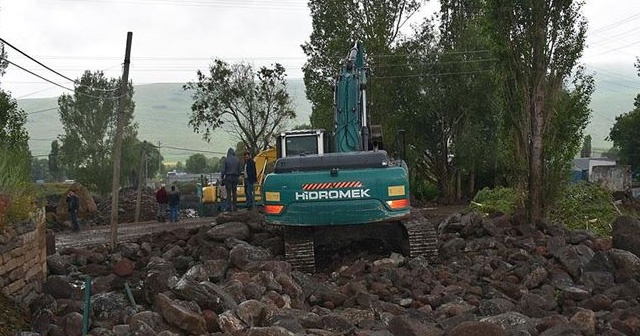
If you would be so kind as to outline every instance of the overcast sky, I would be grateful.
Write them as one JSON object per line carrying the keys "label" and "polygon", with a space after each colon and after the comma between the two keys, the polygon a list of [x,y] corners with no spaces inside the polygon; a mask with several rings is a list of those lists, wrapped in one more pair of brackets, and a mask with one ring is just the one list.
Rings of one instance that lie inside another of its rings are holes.
{"label": "overcast sky", "polygon": [[[279,62],[284,65],[290,78],[299,78],[305,57],[300,47],[310,37],[311,21],[305,0],[0,0],[0,37],[48,66],[73,79],[79,78],[84,70],[103,70],[110,77],[121,76],[127,31],[133,32],[132,55],[130,78],[136,84],[167,82],[184,82],[194,80],[196,69],[206,69],[213,58],[221,58],[229,62],[246,61],[258,66]],[[588,46],[584,54],[583,62],[597,70],[607,63],[616,63],[632,74],[635,57],[640,55],[640,0],[585,0],[584,13],[589,21]],[[58,96],[63,90],[11,65],[0,82],[3,89],[11,91],[14,99]],[[9,60],[66,87],[72,87],[71,83],[31,62],[14,50],[5,46]],[[426,14],[437,8],[437,2],[431,1]]]}

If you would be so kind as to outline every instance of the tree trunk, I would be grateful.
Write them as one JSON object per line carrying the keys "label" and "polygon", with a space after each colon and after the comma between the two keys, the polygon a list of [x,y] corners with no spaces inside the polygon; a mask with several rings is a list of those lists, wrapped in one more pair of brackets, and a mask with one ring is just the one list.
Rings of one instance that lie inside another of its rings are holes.
{"label": "tree trunk", "polygon": [[531,134],[530,145],[529,168],[529,198],[528,214],[529,219],[532,224],[536,222],[542,218],[544,214],[543,202],[544,198],[543,191],[543,173],[544,175],[543,148],[544,116],[544,90],[539,83],[535,90],[534,97],[531,108]]}

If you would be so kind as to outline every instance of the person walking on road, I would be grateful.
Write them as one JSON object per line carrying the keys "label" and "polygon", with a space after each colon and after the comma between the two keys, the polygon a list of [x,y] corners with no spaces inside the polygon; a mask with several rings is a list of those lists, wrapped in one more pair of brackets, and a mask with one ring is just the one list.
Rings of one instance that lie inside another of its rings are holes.
{"label": "person walking on road", "polygon": [[254,185],[257,181],[257,176],[255,163],[249,151],[245,151],[244,156],[245,160],[244,171],[244,184],[246,200],[247,208],[252,209],[254,205]]}
{"label": "person walking on road", "polygon": [[77,216],[79,208],[79,199],[73,190],[69,190],[67,195],[66,200],[68,207],[68,211],[69,215],[72,225],[72,231],[77,232],[81,230],[79,225]]}
{"label": "person walking on road", "polygon": [[172,222],[176,222],[178,221],[179,213],[179,209],[180,197],[179,192],[176,188],[175,186],[171,186],[171,190],[168,195],[169,213],[169,221]]}
{"label": "person walking on road", "polygon": [[237,211],[237,187],[239,182],[239,178],[241,171],[241,163],[238,157],[237,157],[233,148],[229,148],[225,159],[222,165],[221,176],[226,189],[230,211],[234,212]]}
{"label": "person walking on road", "polygon": [[168,202],[168,196],[167,192],[165,188],[165,184],[161,184],[161,186],[156,192],[156,199],[158,204],[157,215],[157,220],[163,223],[166,219],[167,210]]}

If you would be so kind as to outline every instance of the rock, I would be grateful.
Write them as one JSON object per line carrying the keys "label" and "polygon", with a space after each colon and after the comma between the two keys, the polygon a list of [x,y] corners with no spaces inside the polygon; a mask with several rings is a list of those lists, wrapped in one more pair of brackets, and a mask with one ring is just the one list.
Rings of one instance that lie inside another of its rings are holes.
{"label": "rock", "polygon": [[244,324],[250,327],[261,326],[266,318],[266,310],[267,308],[265,304],[259,301],[255,300],[248,300],[239,304],[236,309],[236,315],[242,320]]}
{"label": "rock", "polygon": [[82,335],[82,320],[83,318],[81,314],[76,312],[71,312],[61,318],[60,327],[66,336],[78,336]]}
{"label": "rock", "polygon": [[165,295],[161,293],[159,293],[156,298],[156,303],[161,314],[169,324],[189,333],[199,335],[206,332],[206,324],[204,318],[199,314],[175,302]]}
{"label": "rock", "polygon": [[46,280],[43,285],[43,293],[52,295],[55,299],[68,299],[73,297],[76,292],[69,279],[69,278],[62,276],[49,276]]}
{"label": "rock", "polygon": [[235,315],[232,311],[227,311],[221,314],[218,317],[220,328],[225,334],[233,335],[242,330],[246,328],[246,326],[239,317]]}
{"label": "rock", "polygon": [[143,311],[134,314],[129,321],[129,325],[131,325],[134,330],[138,328],[137,325],[143,323],[149,327],[153,330],[157,332],[169,328],[164,321],[162,316],[158,312],[148,311]]}
{"label": "rock", "polygon": [[66,275],[70,273],[74,266],[71,263],[73,257],[67,255],[63,256],[59,254],[53,254],[47,257],[47,267],[50,275]]}
{"label": "rock", "polygon": [[151,303],[155,302],[155,296],[158,294],[169,290],[169,282],[171,278],[175,276],[175,269],[171,263],[161,258],[156,257],[152,257],[149,263],[147,264],[146,269],[147,274],[144,280],[144,295],[147,303]]}
{"label": "rock", "polygon": [[236,306],[235,301],[231,300],[229,294],[225,293],[223,289],[214,284],[205,281],[200,283],[197,282],[190,277],[184,275],[171,290],[173,292],[180,298],[187,300],[191,300],[197,303],[201,308],[211,310],[220,313],[228,309],[232,309]]}
{"label": "rock", "polygon": [[548,276],[548,272],[544,267],[540,267],[538,266],[533,269],[530,273],[526,275],[524,282],[524,287],[525,285],[528,289],[532,289],[538,287]]}
{"label": "rock", "polygon": [[262,248],[253,246],[245,242],[239,241],[235,241],[238,242],[231,250],[229,254],[229,260],[232,266],[237,268],[242,269],[246,266],[251,262],[260,262],[265,261],[272,258],[271,254],[269,251]]}
{"label": "rock", "polygon": [[278,326],[270,326],[268,327],[253,327],[244,332],[243,335],[250,336],[295,336],[295,334],[285,328]]}
{"label": "rock", "polygon": [[528,317],[520,313],[514,312],[509,312],[501,314],[484,318],[479,321],[497,324],[510,333],[518,331],[526,331],[533,335],[536,333],[535,323]]}
{"label": "rock", "polygon": [[582,335],[587,336],[592,336],[596,335],[596,319],[595,314],[593,311],[586,309],[581,309],[573,315],[570,320],[571,325],[575,326],[579,330],[581,331]]}
{"label": "rock", "polygon": [[113,273],[120,277],[127,277],[133,274],[133,272],[135,268],[135,264],[130,260],[126,258],[124,258],[119,261],[116,264],[113,269]]}
{"label": "rock", "polygon": [[480,314],[487,316],[492,316],[501,314],[509,312],[515,310],[515,304],[508,300],[499,298],[494,298],[481,302],[479,309]]}
{"label": "rock", "polygon": [[115,324],[119,324],[125,321],[118,321],[120,315],[129,305],[128,301],[123,293],[108,292],[110,293],[104,293],[93,295],[90,300],[95,317],[102,320],[114,320],[119,323],[113,323]]}
{"label": "rock", "polygon": [[122,242],[117,245],[116,250],[118,252],[123,256],[121,257],[127,258],[134,261],[138,260],[142,258],[144,254],[142,249],[140,245],[136,243],[132,242]]}
{"label": "rock", "polygon": [[612,228],[612,242],[614,248],[628,251],[639,257],[640,257],[640,220],[629,216],[619,216],[614,220]]}
{"label": "rock", "polygon": [[165,260],[169,261],[173,261],[173,259],[184,254],[184,251],[180,246],[174,245],[163,254],[162,257]]}
{"label": "rock", "polygon": [[393,335],[414,336],[440,336],[444,335],[444,331],[434,326],[425,324],[421,322],[413,320],[407,316],[402,315],[398,315],[393,317],[390,322],[388,329]]}
{"label": "rock", "polygon": [[250,232],[249,228],[245,223],[239,222],[227,222],[225,223],[219,224],[208,230],[206,234],[211,239],[222,242],[229,238],[234,238],[242,240],[248,240],[250,236]]}
{"label": "rock", "polygon": [[508,336],[507,331],[500,326],[496,324],[485,322],[481,322],[471,321],[469,322],[464,322],[453,328],[447,333],[447,336]]}

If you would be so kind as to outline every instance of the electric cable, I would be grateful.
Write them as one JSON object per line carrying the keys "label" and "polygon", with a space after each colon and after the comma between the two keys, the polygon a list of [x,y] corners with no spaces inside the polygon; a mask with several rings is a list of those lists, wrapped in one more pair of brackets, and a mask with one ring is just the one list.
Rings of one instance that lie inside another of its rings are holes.
{"label": "electric cable", "polygon": [[[10,47],[37,64],[59,76],[77,85],[82,86],[88,87],[81,84],[76,80],[70,78],[51,68],[42,63],[24,52],[2,38],[0,36],[0,41]],[[113,89],[107,90],[92,88],[97,91],[113,92],[118,89]],[[5,58],[6,62],[8,60]]]}

